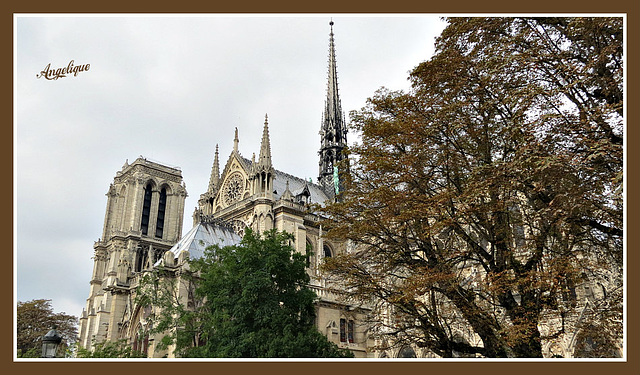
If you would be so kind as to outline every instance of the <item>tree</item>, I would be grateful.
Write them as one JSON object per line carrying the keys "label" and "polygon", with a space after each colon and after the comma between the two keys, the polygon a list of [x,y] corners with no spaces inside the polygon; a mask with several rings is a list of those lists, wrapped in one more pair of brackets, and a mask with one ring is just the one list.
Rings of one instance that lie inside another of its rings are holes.
{"label": "tree", "polygon": [[[606,284],[605,298],[598,302],[599,313],[591,316],[606,316],[612,324],[596,323],[618,342],[622,318],[620,304],[623,250],[623,217],[622,180],[623,173],[622,18],[452,18],[436,44],[436,54],[411,71],[412,89],[407,93],[380,89],[361,111],[351,113],[352,124],[362,140],[350,149],[350,174],[345,176],[346,188],[338,202],[323,208],[330,236],[358,243],[360,251],[330,259],[325,266],[350,292],[350,298],[371,304],[380,316],[391,310],[396,318],[376,321],[373,329],[381,338],[392,337],[397,346],[409,341],[444,357],[477,353],[489,357],[542,357],[542,340],[564,334],[565,318],[576,312],[575,287],[586,282]],[[556,319],[563,322],[555,332],[541,332],[538,324]],[[461,330],[477,341],[460,340]]]}
{"label": "tree", "polygon": [[155,276],[140,289],[139,302],[156,307],[158,312],[155,316],[153,333],[170,332],[163,340],[165,345],[175,344],[178,355],[187,357],[350,357],[351,352],[339,349],[315,328],[315,293],[308,288],[309,278],[306,272],[306,256],[298,253],[290,246],[294,236],[272,230],[260,236],[248,229],[240,245],[209,248],[204,257],[191,261],[189,266],[193,272],[195,291],[191,306],[175,297],[175,285],[164,288],[160,277]]}
{"label": "tree", "polygon": [[141,358],[145,356],[141,353],[133,350],[131,346],[124,339],[116,341],[109,341],[95,342],[90,349],[86,349],[80,346],[77,347],[76,357],[79,358]]}
{"label": "tree", "polygon": [[76,341],[77,333],[77,317],[61,313],[54,313],[51,300],[45,299],[36,299],[25,302],[18,301],[16,315],[16,332],[18,357],[40,357],[42,348],[42,337],[54,327],[63,338],[62,347],[67,347]]}

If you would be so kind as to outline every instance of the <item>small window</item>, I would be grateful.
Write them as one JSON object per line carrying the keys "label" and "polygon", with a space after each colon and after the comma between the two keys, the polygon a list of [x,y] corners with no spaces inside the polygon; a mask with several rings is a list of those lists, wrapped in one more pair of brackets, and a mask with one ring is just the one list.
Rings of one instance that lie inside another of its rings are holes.
{"label": "small window", "polygon": [[346,320],[342,318],[340,320],[340,342],[346,342],[347,340],[347,335],[346,331],[347,329],[346,324]]}

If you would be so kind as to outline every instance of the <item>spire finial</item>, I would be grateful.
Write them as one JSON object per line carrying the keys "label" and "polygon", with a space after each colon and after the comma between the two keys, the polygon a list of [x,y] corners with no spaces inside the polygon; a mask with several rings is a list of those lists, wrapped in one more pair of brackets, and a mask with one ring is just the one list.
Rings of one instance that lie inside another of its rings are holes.
{"label": "spire finial", "polygon": [[238,129],[236,126],[235,130],[234,145],[234,151],[237,152],[238,152],[238,145],[239,141],[238,136]]}

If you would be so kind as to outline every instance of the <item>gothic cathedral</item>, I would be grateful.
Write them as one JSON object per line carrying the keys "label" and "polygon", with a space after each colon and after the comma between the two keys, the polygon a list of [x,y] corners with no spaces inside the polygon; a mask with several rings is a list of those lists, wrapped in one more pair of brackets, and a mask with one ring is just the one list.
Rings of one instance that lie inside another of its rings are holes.
{"label": "gothic cathedral", "polygon": [[[153,162],[141,157],[117,172],[107,194],[108,199],[102,238],[94,244],[94,267],[90,285],[90,293],[80,318],[80,346],[90,348],[95,342],[124,340],[149,357],[173,357],[172,348],[157,350],[154,337],[144,333],[149,310],[135,305],[135,291],[142,275],[160,264],[177,278],[190,259],[198,258],[209,245],[232,245],[239,242],[246,227],[261,232],[275,228],[295,235],[295,249],[304,254],[310,249],[308,272],[311,278],[311,287],[318,295],[316,324],[318,329],[339,346],[351,350],[356,357],[371,357],[364,319],[366,311],[340,302],[331,292],[319,269],[323,259],[349,250],[347,244],[329,242],[323,236],[320,218],[309,211],[310,205],[336,199],[342,188],[339,169],[344,167],[342,150],[348,145],[346,124],[339,97],[332,21],[329,44],[329,69],[327,95],[320,133],[319,172],[317,184],[277,170],[272,164],[268,120],[265,115],[261,144],[257,158],[244,158],[238,150],[238,132],[236,128],[233,149],[221,171],[217,145],[207,190],[200,197],[193,216],[193,228],[180,238],[183,223],[184,203],[187,194],[180,170]],[[180,289],[176,292],[186,300],[190,291]]]}

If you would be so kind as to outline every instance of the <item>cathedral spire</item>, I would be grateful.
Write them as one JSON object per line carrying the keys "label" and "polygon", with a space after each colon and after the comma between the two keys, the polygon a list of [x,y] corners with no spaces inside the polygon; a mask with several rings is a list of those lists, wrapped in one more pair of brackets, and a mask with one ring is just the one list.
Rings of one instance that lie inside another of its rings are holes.
{"label": "cathedral spire", "polygon": [[330,28],[331,26],[329,45],[329,63],[327,95],[325,106],[325,121],[330,121],[332,126],[338,126],[342,125],[343,113],[341,108],[341,104],[338,93],[338,89],[337,70],[334,39],[333,28],[333,21],[330,21]]}
{"label": "cathedral spire", "polygon": [[338,90],[337,69],[333,28],[333,23],[332,19],[330,23],[329,52],[329,61],[327,95],[325,103],[325,109],[322,118],[322,126],[320,131],[321,141],[318,182],[331,197],[336,197],[341,190],[341,182],[339,178],[338,163],[345,158],[342,152],[347,144],[347,136],[346,121],[341,106]]}
{"label": "cathedral spire", "polygon": [[272,166],[271,155],[269,134],[268,125],[268,117],[265,113],[265,120],[264,124],[262,140],[258,163],[259,167],[266,169],[270,169]]}
{"label": "cathedral spire", "polygon": [[216,148],[214,160],[213,164],[209,183],[208,192],[214,192],[218,184],[220,175],[219,168],[219,159],[218,144],[216,144]]}

